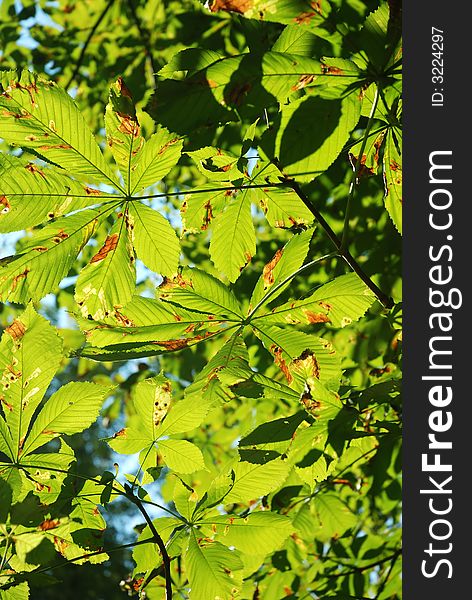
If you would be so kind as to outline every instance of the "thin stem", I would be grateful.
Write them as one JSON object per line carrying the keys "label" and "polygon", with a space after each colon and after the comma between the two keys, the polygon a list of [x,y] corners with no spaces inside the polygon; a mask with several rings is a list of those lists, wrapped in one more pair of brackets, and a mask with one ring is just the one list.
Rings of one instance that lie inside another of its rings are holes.
{"label": "thin stem", "polygon": [[131,548],[155,541],[153,537],[142,540],[138,540],[125,544],[118,545],[113,547],[92,552],[88,552],[82,555],[56,563],[52,565],[46,566],[33,571],[34,574],[39,574],[63,567],[70,563],[73,563],[84,559],[102,554],[108,554],[122,549]]}
{"label": "thin stem", "polygon": [[128,0],[128,6],[130,10],[131,14],[142,40],[144,51],[151,67],[154,83],[156,85],[156,74],[159,70],[155,64],[153,55],[151,49],[151,45],[150,34],[148,30],[144,28],[140,20],[139,20],[133,0]]}
{"label": "thin stem", "polygon": [[352,569],[346,572],[346,571],[338,573],[327,575],[328,578],[345,577],[349,575],[359,573],[375,567],[385,563],[394,559],[396,560],[403,550],[400,547],[395,553],[384,558],[371,563],[365,566],[360,567],[344,565]]}
{"label": "thin stem", "polygon": [[387,308],[393,307],[393,300],[382,291],[370,278],[364,271],[348,250],[342,247],[341,241],[326,220],[301,189],[298,183],[293,180],[285,180],[287,185],[292,188],[305,205],[312,213],[315,217],[344,260],[376,296],[381,303]]}
{"label": "thin stem", "polygon": [[0,572],[4,570],[3,569],[7,561],[8,549],[9,551],[10,543],[10,538],[7,538],[6,541],[5,549],[3,553],[1,562],[0,567]]}
{"label": "thin stem", "polygon": [[280,289],[294,278],[303,272],[310,269],[311,267],[324,260],[337,256],[338,253],[332,252],[316,259],[304,265],[288,276],[282,281],[271,289],[256,305],[246,318],[246,321],[249,322],[252,317],[259,309],[262,305],[266,304],[271,296],[272,296]]}
{"label": "thin stem", "polygon": [[[72,476],[85,481],[91,481],[99,485],[106,486],[109,484],[96,478],[82,475],[80,474],[57,468],[47,467],[48,471],[58,472]],[[164,511],[183,522],[187,523],[181,516],[164,506],[149,500],[142,500],[143,503],[151,505]],[[10,463],[12,464],[8,466],[20,468],[26,471],[27,468],[45,469],[45,467],[40,465],[22,464]],[[128,494],[124,491],[116,487],[112,486],[112,490],[121,496],[128,498]]]}
{"label": "thin stem", "polygon": [[401,551],[397,551],[393,556],[391,562],[383,580],[380,585],[374,600],[378,600],[384,589],[392,572]]}
{"label": "thin stem", "polygon": [[354,195],[355,189],[359,174],[363,165],[362,161],[369,136],[370,130],[372,126],[379,99],[379,88],[376,86],[372,105],[367,124],[365,129],[360,151],[357,158],[350,184],[345,214],[343,231],[341,243],[341,249],[344,250],[348,244],[348,239],[350,216]]}
{"label": "thin stem", "polygon": [[355,464],[370,454],[377,450],[377,448],[372,448],[364,453],[346,466],[340,471],[336,473],[331,477],[321,483],[313,493],[298,499],[293,502],[287,507],[286,512],[290,511],[296,506],[302,502],[304,502],[313,498],[325,487],[332,484],[332,480],[338,478]]}
{"label": "thin stem", "polygon": [[153,538],[159,548],[162,558],[164,569],[166,588],[166,600],[172,600],[172,583],[170,567],[170,559],[165,544],[154,525],[152,520],[146,511],[140,499],[130,492],[128,493],[128,497],[138,508],[145,519],[153,535]]}
{"label": "thin stem", "polygon": [[175,192],[170,192],[141,196],[136,196],[131,199],[131,201],[137,201],[145,199],[163,198],[171,196],[178,196],[190,194],[210,193],[224,191],[237,191],[249,189],[274,188],[288,186],[284,181],[280,183],[248,184],[249,185],[233,186],[235,185],[230,186],[199,189],[192,189]]}
{"label": "thin stem", "polygon": [[85,41],[80,54],[73,72],[70,77],[68,81],[64,87],[67,92],[71,84],[75,79],[78,74],[84,58],[86,51],[91,40],[97,29],[103,20],[106,14],[113,4],[114,0],[109,0],[105,7],[98,17],[95,23],[89,33]]}
{"label": "thin stem", "polygon": [[[384,125],[379,127],[373,131],[369,132],[368,136],[366,137],[371,137],[376,136],[385,131],[391,127],[391,125],[387,124]],[[359,143],[359,140],[355,140],[348,143],[343,147],[342,153],[344,153],[348,151]]]}

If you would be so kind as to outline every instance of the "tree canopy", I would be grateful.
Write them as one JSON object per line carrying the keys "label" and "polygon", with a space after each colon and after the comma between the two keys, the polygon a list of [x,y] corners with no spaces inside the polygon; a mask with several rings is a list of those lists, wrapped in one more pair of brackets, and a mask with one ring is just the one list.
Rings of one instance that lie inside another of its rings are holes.
{"label": "tree canopy", "polygon": [[0,7],[0,316],[3,333],[0,344],[0,600],[50,599],[68,592],[92,599],[130,596],[155,600],[399,599],[401,595],[401,153],[401,2],[328,0],[177,0],[3,1]]}

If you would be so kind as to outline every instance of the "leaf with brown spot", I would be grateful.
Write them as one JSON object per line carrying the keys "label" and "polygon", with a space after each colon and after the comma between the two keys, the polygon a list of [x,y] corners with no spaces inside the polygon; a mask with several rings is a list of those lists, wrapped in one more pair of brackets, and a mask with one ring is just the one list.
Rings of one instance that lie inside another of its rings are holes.
{"label": "leaf with brown spot", "polygon": [[19,320],[15,319],[11,325],[4,330],[15,340],[21,339],[25,333],[26,329],[25,325]]}
{"label": "leaf with brown spot", "polygon": [[94,196],[98,196],[102,195],[102,193],[101,191],[94,188],[88,187],[90,186],[85,186],[84,189],[87,195]]}
{"label": "leaf with brown spot", "polygon": [[244,14],[246,12],[251,8],[254,3],[254,0],[213,0],[210,6],[211,12],[225,11],[230,12],[236,12],[240,14]]}
{"label": "leaf with brown spot", "polygon": [[183,233],[195,233],[207,230],[216,217],[224,208],[227,202],[227,198],[233,194],[233,190],[219,191],[214,191],[214,185],[209,183],[199,187],[202,193],[196,194],[187,194],[181,208],[181,212],[183,223]]}
{"label": "leaf with brown spot", "polygon": [[395,226],[401,235],[402,231],[402,157],[398,146],[401,141],[399,142],[392,130],[389,130],[386,139],[384,157],[384,182],[385,194],[384,198],[385,206]]}
{"label": "leaf with brown spot", "polygon": [[275,344],[272,344],[269,349],[274,356],[274,361],[276,365],[280,368],[289,383],[293,382],[293,377],[289,369],[286,361],[283,356],[283,350]]}
{"label": "leaf with brown spot", "polygon": [[312,377],[319,379],[320,374],[320,370],[318,362],[314,353],[309,349],[305,349],[300,356],[294,359],[292,364],[292,368],[298,372],[303,373],[303,377],[306,379]]}
{"label": "leaf with brown spot", "polygon": [[312,28],[319,25],[330,12],[330,7],[327,1],[319,0],[292,0],[289,2],[281,2],[277,0],[213,0],[210,4],[210,10],[213,12],[221,11],[234,12],[239,14],[243,14],[247,18],[287,24],[291,24],[295,23],[300,26],[306,26]]}
{"label": "leaf with brown spot", "polygon": [[274,256],[269,263],[264,266],[262,275],[264,283],[264,288],[266,289],[274,284],[275,277],[274,276],[274,270],[276,266],[282,257],[283,253],[283,248],[277,250]]}
{"label": "leaf with brown spot", "polygon": [[76,283],[75,298],[80,307],[82,315],[87,318],[90,314],[93,320],[101,321],[108,315],[125,305],[132,298],[136,285],[136,270],[135,251],[133,245],[133,235],[129,213],[127,209],[120,217],[116,218],[101,249],[80,272]]}
{"label": "leaf with brown spot", "polygon": [[[17,461],[27,441],[32,419],[62,359],[61,342],[52,326],[43,318],[36,314],[31,303],[26,310],[4,331],[0,344],[0,381],[1,401],[4,408],[2,422],[0,429],[0,444],[3,452],[13,461]],[[1,442],[6,440],[6,446]],[[5,431],[6,427],[8,431],[8,436]]]}
{"label": "leaf with brown spot", "polygon": [[72,149],[72,146],[68,144],[58,144],[54,145],[49,145],[39,146],[39,150],[43,151],[47,151],[51,149],[51,148],[56,149],[63,149],[67,150]]}
{"label": "leaf with brown spot", "polygon": [[335,385],[339,385],[341,376],[340,361],[331,344],[326,340],[291,329],[283,329],[265,323],[262,318],[253,322],[258,325],[254,332],[261,340],[263,344],[274,357],[274,362],[280,367],[288,382],[301,391],[303,387],[306,376],[317,376],[323,384],[330,381]]}
{"label": "leaf with brown spot", "polygon": [[6,214],[11,211],[11,206],[6,196],[1,194],[0,199],[0,215],[5,214]]}
{"label": "leaf with brown spot", "polygon": [[300,77],[298,82],[290,88],[294,91],[297,91],[304,88],[305,86],[309,85],[314,82],[315,76],[316,75],[310,74],[306,74],[308,75],[303,75]]}
{"label": "leaf with brown spot", "polygon": [[29,163],[24,167],[32,174],[41,176],[44,179],[46,179],[45,173],[41,170],[34,164],[33,163]]}
{"label": "leaf with brown spot", "polygon": [[13,276],[12,279],[10,291],[15,292],[18,286],[18,285],[22,279],[26,279],[27,276],[30,271],[31,270],[27,267],[25,270],[18,274]]}
{"label": "leaf with brown spot", "polygon": [[251,310],[262,301],[265,295],[271,293],[270,301],[274,300],[290,285],[290,281],[272,293],[275,287],[280,284],[289,276],[302,266],[308,251],[311,239],[313,235],[313,229],[307,229],[307,230],[293,236],[283,248],[279,248],[269,263],[263,268],[263,272],[256,284],[250,300],[250,306]]}
{"label": "leaf with brown spot", "polygon": [[49,530],[57,528],[60,524],[61,523],[60,519],[47,519],[38,525],[38,529],[41,531],[49,531]]}
{"label": "leaf with brown spot", "polygon": [[117,309],[113,313],[116,320],[120,326],[127,327],[135,327],[135,323],[125,315],[122,313]]}
{"label": "leaf with brown spot", "polygon": [[14,106],[15,115],[3,114],[0,120],[0,135],[6,142],[16,146],[29,148],[42,154],[50,162],[63,168],[64,172],[90,183],[104,183],[119,188],[119,183],[104,157],[82,114],[66,91],[49,81],[25,70],[20,73],[4,72],[0,75],[1,84],[9,94],[0,94],[0,108],[12,113],[11,107]]}
{"label": "leaf with brown spot", "polygon": [[324,313],[316,313],[309,310],[305,310],[304,312],[309,323],[313,324],[320,323],[329,323],[330,319],[328,315]]}
{"label": "leaf with brown spot", "polygon": [[190,341],[189,339],[176,339],[172,340],[155,341],[154,344],[161,346],[167,350],[171,352],[175,351],[180,350],[188,346]]}
{"label": "leaf with brown spot", "polygon": [[90,262],[92,264],[105,259],[109,253],[115,250],[117,246],[119,238],[119,234],[113,234],[107,237],[104,244],[98,253],[94,255]]}
{"label": "leaf with brown spot", "polygon": [[335,327],[341,328],[362,317],[375,300],[375,296],[355,273],[350,273],[336,278],[317,289],[312,295],[305,299],[287,302],[275,308],[268,314],[262,317],[267,323],[280,324],[285,323],[294,324],[299,323],[306,324],[329,323]]}

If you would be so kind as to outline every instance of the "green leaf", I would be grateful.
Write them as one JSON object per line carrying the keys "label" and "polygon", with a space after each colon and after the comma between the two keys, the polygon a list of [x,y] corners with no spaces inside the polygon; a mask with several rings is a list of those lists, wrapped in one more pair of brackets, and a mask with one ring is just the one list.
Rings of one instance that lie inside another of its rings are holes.
{"label": "green leaf", "polygon": [[159,425],[168,413],[169,408],[172,398],[170,381],[165,380],[162,376],[137,383],[133,391],[133,403],[139,422],[139,429],[147,435],[150,441],[155,441],[159,436]]}
{"label": "green leaf", "polygon": [[161,214],[139,202],[133,202],[129,207],[130,227],[132,231],[133,245],[138,256],[148,268],[157,273],[172,277],[176,275],[179,261],[180,245],[178,238],[172,226]]}
{"label": "green leaf", "polygon": [[311,362],[308,362],[308,369],[305,363],[300,363],[294,376],[305,382],[304,390],[300,400],[306,411],[316,419],[310,430],[314,433],[322,433],[327,434],[329,430],[329,421],[334,420],[337,416],[343,407],[338,394],[328,389],[319,381],[313,377],[307,376],[306,370],[311,369]]}
{"label": "green leaf", "polygon": [[4,71],[0,75],[0,83],[4,91],[0,96],[0,106],[3,110],[0,128],[0,136],[9,143],[20,147],[31,148],[55,164],[59,164],[69,173],[89,182],[103,183],[118,186],[115,178],[81,113],[67,92],[50,81],[41,78],[24,70],[19,77],[13,72]]}
{"label": "green leaf", "polygon": [[323,75],[323,66],[321,62],[301,55],[278,52],[267,52],[263,54],[244,54],[218,60],[182,80],[172,79],[163,79],[159,85],[159,93],[153,97],[147,109],[158,122],[181,134],[211,124],[235,120],[234,108],[240,110],[248,107],[250,118],[257,117],[264,108],[284,101],[295,92],[307,86],[316,85],[316,75]]}
{"label": "green leaf", "polygon": [[189,597],[193,600],[205,599],[210,600],[217,600],[221,598],[228,598],[239,590],[242,583],[242,572],[243,564],[237,553],[218,542],[213,542],[201,547],[192,533],[185,556],[185,565],[191,589]]}
{"label": "green leaf", "polygon": [[163,457],[164,463],[170,468],[180,473],[191,473],[205,468],[203,456],[199,448],[190,442],[185,440],[179,440],[169,439],[167,440],[160,440],[158,444],[158,448]]}
{"label": "green leaf", "polygon": [[139,154],[135,163],[131,163],[130,184],[130,194],[138,193],[148,187],[159,183],[177,163],[181,155],[182,147],[182,139],[164,128],[158,127],[157,131],[144,144]]}
{"label": "green leaf", "polygon": [[240,333],[234,333],[207,363],[194,380],[185,390],[186,397],[192,398],[193,403],[201,402],[204,406],[206,402],[211,406],[225,400],[228,400],[232,395],[229,391],[226,383],[222,382],[222,375],[227,371],[231,371],[232,375],[231,383],[234,383],[234,369],[238,370],[236,377],[239,382],[240,370],[242,369],[245,373],[243,379],[252,374],[248,364],[249,358],[247,349]]}
{"label": "green leaf", "polygon": [[158,377],[137,383],[134,387],[132,396],[135,415],[130,416],[127,428],[116,433],[108,443],[115,451],[126,454],[133,454],[145,448],[150,448],[159,437],[159,425],[166,415],[172,398],[170,382],[162,377]]}
{"label": "green leaf", "polygon": [[226,204],[228,197],[232,195],[233,191],[229,185],[227,190],[221,190],[215,191],[214,184],[209,183],[199,186],[199,193],[192,194],[187,194],[181,208],[181,214],[183,222],[183,233],[195,233],[206,230],[209,226],[215,215],[222,211]]}
{"label": "green leaf", "polygon": [[279,287],[275,293],[274,289],[301,267],[305,259],[308,252],[311,239],[313,235],[313,229],[309,229],[297,235],[294,235],[284,247],[279,249],[269,263],[264,266],[262,274],[255,287],[250,300],[250,312],[266,295],[271,294],[269,299],[271,302],[278,297],[290,284],[290,280],[284,285]]}
{"label": "green leaf", "polygon": [[27,582],[21,583],[4,589],[0,589],[0,600],[28,600],[30,596],[29,595],[29,586]]}
{"label": "green leaf", "polygon": [[269,314],[252,317],[256,325],[260,320],[266,323],[280,324],[284,323],[293,324],[319,324],[328,323],[336,327],[344,327],[362,317],[366,311],[375,302],[375,297],[372,292],[354,272],[341,276],[319,287],[317,291],[306,299],[288,302],[274,308]]}
{"label": "green leaf", "polygon": [[239,157],[238,156],[214,147],[208,146],[198,150],[187,152],[197,166],[197,169],[211,181],[231,181],[243,177],[243,173],[238,168]]}
{"label": "green leaf", "polygon": [[131,426],[129,426],[116,432],[112,438],[107,440],[108,445],[116,452],[127,455],[135,454],[144,449],[149,452],[153,445],[153,441],[151,442],[147,433],[140,428]]}
{"label": "green leaf", "polygon": [[229,547],[233,546],[242,552],[247,554],[266,555],[279,549],[287,538],[294,530],[290,519],[286,516],[275,514],[269,511],[254,512],[243,518],[231,516],[220,516],[203,522],[211,524],[215,535],[215,539]]}
{"label": "green leaf", "polygon": [[210,4],[211,10],[215,12],[219,10],[232,11],[243,14],[245,18],[256,19],[260,19],[266,21],[274,21],[280,23],[291,23],[295,22],[298,26],[303,25],[309,26],[315,29],[319,26],[330,13],[330,6],[328,2],[318,3],[314,3],[307,0],[255,0],[252,2],[221,2],[214,0]]}
{"label": "green leaf", "polygon": [[189,521],[192,520],[193,515],[197,505],[198,496],[193,489],[177,476],[175,480],[172,499],[177,510],[183,517]]}
{"label": "green leaf", "polygon": [[290,384],[294,379],[294,372],[303,367],[307,377],[314,377],[325,383],[339,384],[341,373],[339,359],[333,347],[329,341],[294,330],[282,329],[278,327],[265,324],[261,318],[253,325],[256,329],[256,333],[260,338],[265,346],[274,357],[274,361],[284,374]]}
{"label": "green leaf", "polygon": [[317,483],[326,480],[330,473],[325,456],[321,455],[318,459],[313,461],[311,465],[307,466],[296,466],[295,469],[299,477],[309,486],[312,493],[314,492]]}
{"label": "green leaf", "polygon": [[[356,94],[352,94],[342,99],[337,98],[329,99],[312,95],[304,96],[283,107],[281,112],[280,125],[274,133],[270,130],[261,140],[261,145],[266,155],[277,157],[281,169],[286,176],[293,177],[300,181],[308,181],[312,180],[328,169],[340,153],[348,140],[351,132],[357,124],[360,116],[361,106],[361,101]],[[316,121],[316,129],[307,127],[307,122]]]}
{"label": "green leaf", "polygon": [[200,425],[208,412],[210,407],[209,403],[204,401],[196,402],[192,399],[187,398],[173,404],[162,421],[157,428],[156,433],[159,437],[186,432],[191,430]]}
{"label": "green leaf", "polygon": [[161,68],[158,73],[162,77],[171,77],[181,72],[185,72],[190,75],[201,70],[223,57],[216,51],[207,49],[195,48],[185,48],[174,55],[168,64]]}
{"label": "green leaf", "polygon": [[[390,16],[389,3],[383,1],[377,10],[370,13],[365,21],[362,29],[357,36],[356,42],[359,48],[362,48],[363,54],[367,56],[370,64],[377,69],[384,69],[392,55],[392,51],[396,45],[396,40],[389,39],[391,31],[388,31],[390,22]],[[393,42],[393,49],[391,42]]]}
{"label": "green leaf", "polygon": [[185,440],[164,439],[169,435],[182,433],[199,425],[206,414],[208,407],[204,403],[194,408],[192,400],[185,400],[177,403],[169,410],[172,400],[170,383],[162,376],[137,383],[133,392],[133,406],[136,414],[130,417],[126,428],[116,433],[107,443],[116,451],[123,454],[132,454],[143,451],[143,456],[147,457],[154,452],[154,445],[157,441],[159,451],[168,467],[178,472],[189,473],[205,468],[202,454],[198,447]]}
{"label": "green leaf", "polygon": [[297,429],[306,416],[302,410],[294,415],[277,419],[266,423],[262,423],[252,431],[241,438],[238,445],[241,458],[251,462],[259,462],[248,458],[252,455],[257,456],[265,452],[279,455],[286,452],[290,445]]}
{"label": "green leaf", "polygon": [[159,297],[167,302],[179,305],[188,310],[197,311],[233,320],[242,319],[242,313],[239,303],[231,290],[220,281],[211,275],[199,269],[193,268],[184,268],[181,275],[174,280],[165,282],[158,288]]}
{"label": "green leaf", "polygon": [[27,238],[20,253],[12,257],[8,257],[0,260],[0,299],[25,304],[31,299],[39,300],[48,293],[56,289],[61,280],[68,275],[78,254],[88,241],[93,233],[99,221],[113,209],[108,206],[100,210],[91,209],[76,213],[66,217],[61,217],[42,228],[34,232],[31,238]]}
{"label": "green leaf", "polygon": [[36,418],[24,444],[23,453],[27,454],[32,452],[52,439],[62,434],[71,435],[82,431],[91,425],[96,420],[105,398],[112,388],[91,383],[70,382],[53,394]]}
{"label": "green leaf", "polygon": [[13,156],[0,154],[0,232],[19,231],[39,224],[45,221],[88,206],[96,202],[95,197],[87,193],[87,187],[72,179],[47,167],[42,170],[32,163]]}
{"label": "green leaf", "polygon": [[246,503],[269,493],[278,488],[288,476],[288,464],[279,458],[263,464],[244,462],[239,462],[235,464],[233,468],[234,474],[234,484],[230,492],[225,496],[224,500],[225,504],[236,502]]}
{"label": "green leaf", "polygon": [[389,131],[387,135],[384,156],[384,172],[385,194],[385,206],[397,230],[402,234],[402,156],[399,150],[398,141],[393,131]]}
{"label": "green leaf", "polygon": [[[22,468],[20,472],[21,482],[22,487],[21,491],[24,496],[31,492],[37,496],[42,504],[47,505],[56,502],[61,493],[63,484],[71,464],[76,459],[72,450],[61,438],[59,451],[52,453],[35,453],[27,455],[21,455],[19,460]],[[18,467],[15,465],[10,465],[11,471],[17,471]]]}
{"label": "green leaf", "polygon": [[27,432],[34,414],[62,359],[62,343],[55,331],[45,319],[36,314],[31,304],[23,314],[8,327],[3,334],[0,345],[0,371],[2,375],[2,405],[9,434],[5,431],[5,425],[1,427],[3,444],[6,454],[15,462],[21,454]]}
{"label": "green leaf", "polygon": [[310,31],[305,28],[301,27],[297,24],[289,24],[284,29],[271,48],[272,51],[276,52],[307,56],[311,58],[319,42],[316,36]]}
{"label": "green leaf", "polygon": [[314,510],[317,517],[319,529],[313,532],[317,538],[326,541],[334,537],[339,537],[344,534],[347,530],[357,525],[358,521],[356,515],[334,494],[329,493],[325,494],[320,494],[316,496],[314,504]]}
{"label": "green leaf", "polygon": [[119,168],[125,184],[126,189],[130,192],[130,183],[133,167],[136,163],[139,154],[145,142],[140,133],[140,128],[131,94],[121,77],[110,87],[109,101],[105,113],[105,122],[107,143]]}
{"label": "green leaf", "polygon": [[151,354],[158,354],[165,351],[184,347],[203,339],[203,333],[207,330],[212,331],[221,325],[222,321],[202,314],[189,311],[181,307],[165,302],[142,297],[134,296],[124,308],[116,309],[107,321],[111,324],[103,325],[90,324],[87,320],[82,325],[86,330],[86,335],[91,344],[100,348],[110,347],[110,352],[115,352],[119,356],[121,347],[125,358],[128,347],[132,351],[147,342],[152,342],[148,347]]}
{"label": "green leaf", "polygon": [[75,298],[84,317],[91,315],[94,320],[101,320],[114,310],[120,308],[131,299],[136,285],[135,257],[131,240],[129,216],[126,210],[123,215],[118,217],[110,231],[102,247],[82,270],[77,280]]}
{"label": "green leaf", "polygon": [[225,274],[231,282],[236,282],[243,268],[250,262],[256,251],[256,237],[251,212],[251,198],[246,189],[235,195],[223,211],[215,218],[213,235],[210,244],[210,254],[216,268]]}

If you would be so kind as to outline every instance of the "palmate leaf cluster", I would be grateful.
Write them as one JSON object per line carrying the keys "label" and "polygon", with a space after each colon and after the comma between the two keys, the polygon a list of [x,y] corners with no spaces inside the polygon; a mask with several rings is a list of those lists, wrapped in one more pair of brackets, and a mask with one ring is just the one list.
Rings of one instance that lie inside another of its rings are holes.
{"label": "palmate leaf cluster", "polygon": [[[153,600],[185,597],[194,600],[308,598],[401,598],[401,551],[400,534],[401,336],[399,249],[401,225],[401,3],[387,3],[215,0],[207,4],[149,2],[37,3],[33,12],[6,2],[1,8],[14,24],[48,13],[57,27],[29,25],[38,44],[28,52],[15,44],[15,30],[0,24],[4,46],[0,74],[0,229],[10,250],[0,260],[0,292],[3,332],[0,344],[0,599],[39,598],[68,565],[114,561],[108,534],[112,522],[122,530],[117,546],[132,546],[129,563],[120,565],[123,592]],[[84,452],[105,454],[108,467],[81,470]],[[127,502],[141,520],[134,531],[115,516]],[[84,18],[93,25],[84,34]],[[119,594],[119,580],[109,583]]]}

